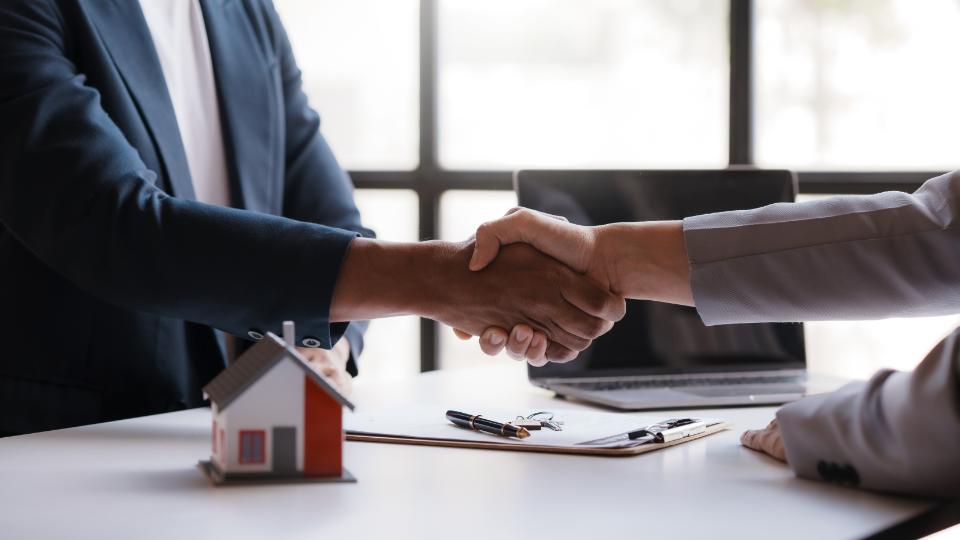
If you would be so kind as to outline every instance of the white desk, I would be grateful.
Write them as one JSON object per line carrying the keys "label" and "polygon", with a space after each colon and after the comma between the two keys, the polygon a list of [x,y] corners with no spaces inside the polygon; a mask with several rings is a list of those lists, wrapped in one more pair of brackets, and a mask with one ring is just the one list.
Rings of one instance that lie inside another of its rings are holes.
{"label": "white desk", "polygon": [[[202,409],[0,440],[0,538],[321,538],[325,539],[424,538],[577,538],[660,537],[775,538],[849,538],[868,534],[929,508],[930,504],[795,479],[785,466],[738,445],[741,428],[766,425],[774,408],[711,410],[710,414],[736,422],[736,429],[659,452],[627,458],[569,456],[347,442],[345,464],[360,480],[355,484],[313,484],[212,487],[194,465],[209,454],[210,410]],[[478,398],[519,409],[573,407],[527,385],[518,366],[497,362],[497,367],[477,371],[437,372],[387,384],[358,384],[354,397],[359,407],[418,401],[436,404],[440,415],[449,402]]]}

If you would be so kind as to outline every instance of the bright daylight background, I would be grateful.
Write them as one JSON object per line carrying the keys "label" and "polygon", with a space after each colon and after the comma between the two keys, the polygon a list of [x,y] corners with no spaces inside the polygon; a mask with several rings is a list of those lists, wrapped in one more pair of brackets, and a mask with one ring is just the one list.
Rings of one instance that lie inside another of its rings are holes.
{"label": "bright daylight background", "polygon": [[[447,169],[509,170],[521,167],[724,167],[727,162],[728,68],[727,3],[719,0],[439,0],[439,158]],[[758,165],[806,170],[944,170],[958,168],[956,128],[960,119],[960,39],[960,2],[953,0],[806,0],[765,0],[756,2],[756,153]],[[345,167],[351,170],[413,170],[418,166],[418,2],[409,0],[276,0],[302,69],[307,93],[324,120],[322,129]],[[807,324],[811,369],[862,378],[883,366],[910,369],[941,336],[960,322],[957,317]],[[373,321],[362,368],[365,378],[388,378],[419,371],[419,332],[415,317]],[[411,241],[418,237],[417,193],[403,190],[358,190],[357,199],[366,223],[384,239]],[[451,191],[442,196],[441,237],[463,240],[483,221],[499,215],[516,203],[512,192]],[[509,360],[484,358],[473,344],[461,343],[444,328],[439,365],[446,368]]]}

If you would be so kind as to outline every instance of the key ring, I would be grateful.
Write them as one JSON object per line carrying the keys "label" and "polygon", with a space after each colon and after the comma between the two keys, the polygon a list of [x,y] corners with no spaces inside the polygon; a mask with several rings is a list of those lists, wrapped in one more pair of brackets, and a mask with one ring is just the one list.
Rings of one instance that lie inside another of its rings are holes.
{"label": "key ring", "polygon": [[555,431],[562,431],[563,421],[555,420],[555,416],[552,412],[544,411],[538,411],[527,416],[526,419],[531,420],[539,421],[541,425]]}

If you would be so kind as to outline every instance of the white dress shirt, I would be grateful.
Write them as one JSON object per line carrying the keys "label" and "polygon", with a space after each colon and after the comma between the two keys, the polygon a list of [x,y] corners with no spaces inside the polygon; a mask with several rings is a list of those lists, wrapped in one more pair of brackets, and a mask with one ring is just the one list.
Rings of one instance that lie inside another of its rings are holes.
{"label": "white dress shirt", "polygon": [[197,200],[210,204],[230,205],[230,195],[215,82],[207,35],[199,0],[140,0],[140,5],[150,31],[172,102]]}

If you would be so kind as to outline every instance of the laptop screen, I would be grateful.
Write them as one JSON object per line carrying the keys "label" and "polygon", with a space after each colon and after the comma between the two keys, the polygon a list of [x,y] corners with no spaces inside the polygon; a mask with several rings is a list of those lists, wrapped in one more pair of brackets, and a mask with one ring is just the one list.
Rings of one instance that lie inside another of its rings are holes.
{"label": "laptop screen", "polygon": [[[598,339],[573,362],[529,368],[530,378],[588,377],[782,369],[802,369],[805,365],[803,326],[795,323],[740,324],[708,327],[703,324],[695,308],[652,302],[628,300],[626,316],[608,333]],[[568,171],[518,171],[515,182],[520,206],[566,217],[571,222],[583,225],[656,220],[675,220],[694,215],[722,211],[754,208],[777,202],[793,201],[796,193],[795,177],[790,171],[774,170],[730,170]]]}

